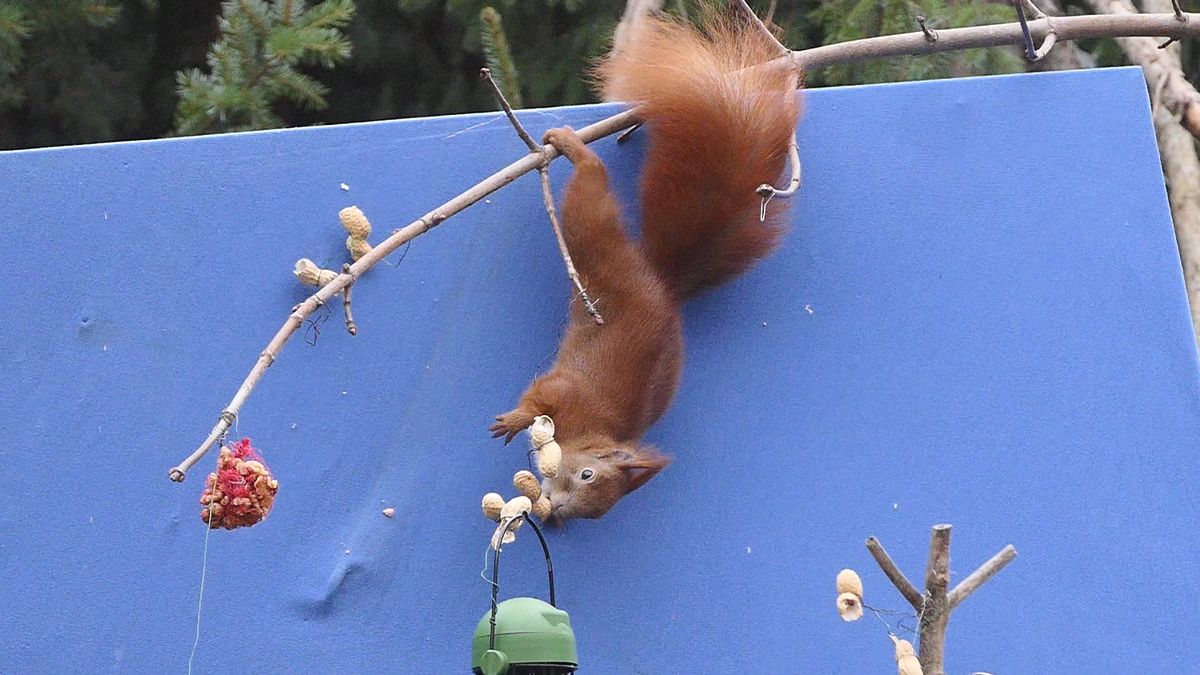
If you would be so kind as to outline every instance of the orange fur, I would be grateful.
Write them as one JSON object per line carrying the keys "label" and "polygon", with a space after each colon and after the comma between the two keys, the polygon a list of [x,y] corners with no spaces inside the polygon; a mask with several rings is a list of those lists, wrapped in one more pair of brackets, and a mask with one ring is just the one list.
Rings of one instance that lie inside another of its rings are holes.
{"label": "orange fur", "polygon": [[801,113],[797,92],[798,71],[791,66],[762,66],[778,54],[775,44],[753,26],[709,11],[704,15],[700,31],[681,20],[649,19],[630,43],[598,68],[606,97],[637,103],[650,135],[641,191],[644,248],[651,262],[680,298],[685,299],[738,275],[773,249],[782,233],[786,199],[768,203],[766,222],[759,222],[760,198],[754,190],[763,183],[777,184],[784,170],[788,146]]}
{"label": "orange fur", "polygon": [[620,53],[603,63],[599,70],[605,91],[638,104],[651,137],[642,180],[643,236],[639,245],[626,233],[603,163],[569,127],[551,130],[545,136],[576,167],[561,208],[564,235],[584,284],[597,300],[606,324],[597,327],[576,299],[554,368],[532,382],[515,409],[497,417],[491,431],[509,441],[542,413],[553,418],[564,461],[558,477],[544,481],[543,490],[551,499],[553,519],[602,516],[622,497],[643,485],[671,461],[640,442],[645,432],[666,411],[677,387],[685,353],[679,307],[685,299],[741,273],[774,247],[782,231],[780,220],[787,200],[778,200],[768,208],[768,221],[760,224],[757,185],[778,181],[799,114],[795,72],[785,68],[747,68],[770,60],[775,53],[772,43],[755,29],[710,14],[702,20],[702,30],[669,19],[649,18]]}

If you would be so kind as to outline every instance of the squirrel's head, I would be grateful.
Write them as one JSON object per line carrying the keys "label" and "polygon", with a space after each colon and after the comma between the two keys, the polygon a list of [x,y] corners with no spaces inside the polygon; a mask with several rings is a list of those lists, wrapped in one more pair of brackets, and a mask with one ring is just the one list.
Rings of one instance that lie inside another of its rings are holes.
{"label": "squirrel's head", "polygon": [[548,522],[560,524],[569,518],[598,518],[610,510],[621,498],[639,488],[652,478],[670,462],[670,458],[647,446],[624,445],[589,442],[579,448],[564,444],[562,462],[557,476],[543,480],[542,491],[550,499],[552,509]]}

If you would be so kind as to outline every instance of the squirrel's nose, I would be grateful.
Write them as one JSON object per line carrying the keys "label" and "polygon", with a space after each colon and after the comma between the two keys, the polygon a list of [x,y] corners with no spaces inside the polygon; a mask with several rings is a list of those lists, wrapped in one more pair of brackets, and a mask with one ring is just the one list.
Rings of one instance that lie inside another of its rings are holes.
{"label": "squirrel's nose", "polygon": [[561,504],[552,505],[551,511],[543,521],[548,526],[556,528],[561,528],[564,526],[566,519],[563,513]]}

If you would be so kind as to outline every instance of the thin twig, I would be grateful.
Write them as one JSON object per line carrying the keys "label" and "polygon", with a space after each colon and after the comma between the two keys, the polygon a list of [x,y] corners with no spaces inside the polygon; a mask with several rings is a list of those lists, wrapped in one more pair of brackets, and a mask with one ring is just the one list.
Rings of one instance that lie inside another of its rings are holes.
{"label": "thin twig", "polygon": [[786,55],[791,53],[791,50],[781,43],[776,36],[771,30],[755,13],[745,0],[733,0],[732,4],[741,11],[745,18],[755,24],[758,28],[776,47],[780,55]]}
{"label": "thin twig", "polygon": [[[937,42],[928,42],[920,31],[850,41],[792,52],[791,58],[807,71],[826,66],[909,55],[913,56],[968,49],[1022,44],[1024,40],[1019,22],[939,30]],[[1174,14],[1094,15],[1051,17],[1028,21],[1029,33],[1037,40],[1042,40],[1053,30],[1057,32],[1057,41],[1062,42],[1107,37],[1194,37],[1200,34],[1200,14],[1184,13],[1185,21],[1179,21]]]}
{"label": "thin twig", "polygon": [[[357,326],[353,318],[351,303],[351,291],[354,283],[351,283],[346,285],[343,291],[343,305],[347,330],[351,336],[357,336]],[[350,266],[348,263],[343,265],[342,273],[348,273]]]}
{"label": "thin twig", "polygon": [[1026,13],[1031,20],[1047,19],[1047,15],[1041,10],[1036,5],[1032,0],[1019,0],[1021,3]]}
{"label": "thin twig", "polygon": [[923,596],[896,565],[876,537],[871,536],[866,541],[866,547],[881,569],[901,594],[918,612],[924,603]]}
{"label": "thin twig", "polygon": [[[545,208],[558,244],[568,277],[575,286],[586,311],[597,325],[603,325],[604,321],[596,307],[595,303],[587,292],[575,267],[558,220],[550,184],[548,167],[549,159],[545,159],[543,165],[538,168],[542,189]],[[494,96],[518,134],[527,145],[532,153],[542,154],[542,147],[536,143],[523,127],[513,112],[508,102],[487,68],[482,68],[481,77],[491,84]]]}
{"label": "thin twig", "polygon": [[554,204],[554,199],[550,184],[548,168],[542,166],[539,170],[541,181],[544,205],[558,244],[560,252],[565,264],[568,277],[574,285],[586,312],[593,320],[596,325],[604,325],[604,319],[597,308],[596,303],[587,292],[575,267],[571,257],[559,222]]}
{"label": "thin twig", "polygon": [[640,121],[618,135],[617,140],[616,138],[618,144],[622,144],[629,140],[630,137],[643,125]]}
{"label": "thin twig", "polygon": [[[527,173],[538,169],[560,154],[552,146],[543,145],[539,155],[530,152],[404,227],[398,229],[344,272],[296,307],[262,352],[207,437],[190,456],[168,473],[175,482],[184,480],[186,471],[205,455],[231,426],[250,394],[298,328],[315,309],[400,247]],[[939,40],[930,44],[920,32],[869,38],[793,52],[783,57],[809,70],[824,66],[906,55],[918,55],[975,48],[1020,44],[1023,38],[1018,23],[939,30]],[[1200,34],[1200,15],[1185,13],[1181,22],[1175,14],[1150,14],[1058,17],[1030,22],[1031,35],[1044,38],[1052,27],[1057,30],[1059,42],[1104,37],[1192,37]],[[580,138],[586,143],[620,132],[639,122],[638,111],[633,108],[599,121],[578,131]]]}
{"label": "thin twig", "polygon": [[983,584],[996,574],[1017,556],[1017,551],[1012,545],[1008,545],[955,586],[949,593],[947,597],[947,611],[952,610],[968,597]]}
{"label": "thin twig", "polygon": [[1171,0],[1171,2],[1176,20],[1182,22],[1186,22],[1188,18],[1183,11],[1179,0]]}
{"label": "thin twig", "polygon": [[489,83],[492,89],[493,95],[521,139],[525,143],[532,153],[539,153],[541,148],[521,125],[509,103],[492,76],[490,70],[485,67],[480,70],[481,79]]}

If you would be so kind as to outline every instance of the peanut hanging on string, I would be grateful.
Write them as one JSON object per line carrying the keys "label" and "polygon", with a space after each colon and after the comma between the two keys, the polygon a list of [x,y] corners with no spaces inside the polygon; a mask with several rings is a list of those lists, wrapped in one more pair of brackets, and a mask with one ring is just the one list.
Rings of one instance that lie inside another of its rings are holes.
{"label": "peanut hanging on string", "polygon": [[[511,528],[507,527],[511,519],[524,517],[531,513],[542,520],[548,519],[552,509],[551,501],[542,491],[537,477],[529,470],[520,470],[514,474],[513,483],[520,495],[507,501],[498,493],[488,493],[483,496],[481,507],[486,518],[500,523],[492,537],[492,548],[515,541],[515,532],[521,526],[520,521]],[[561,462],[561,449],[554,439],[554,423],[548,416],[538,416],[530,428],[531,445],[539,454],[538,463],[539,471],[545,477],[557,477]]]}
{"label": "peanut hanging on string", "polygon": [[844,621],[850,622],[855,621],[863,616],[863,589],[861,579],[853,569],[843,569],[837,576],[836,582],[837,596],[837,605],[838,613]]}
{"label": "peanut hanging on string", "polygon": [[561,463],[562,453],[560,446],[554,439],[555,427],[553,420],[549,417],[544,415],[540,415],[535,418],[529,430],[532,447],[539,453],[538,464],[539,471],[545,478],[552,478],[557,477]]}

